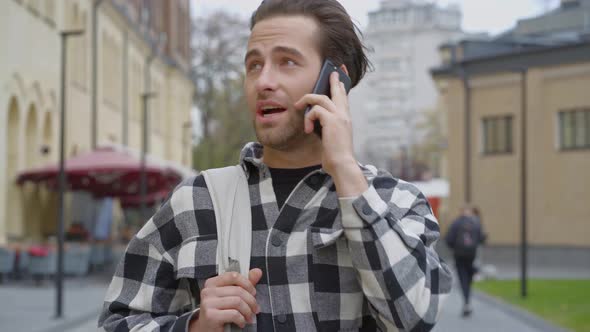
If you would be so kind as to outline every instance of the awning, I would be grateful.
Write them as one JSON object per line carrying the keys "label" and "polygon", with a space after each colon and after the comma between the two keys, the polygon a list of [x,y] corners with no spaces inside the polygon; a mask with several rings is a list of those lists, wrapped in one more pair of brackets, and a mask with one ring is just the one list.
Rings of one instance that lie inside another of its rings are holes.
{"label": "awning", "polygon": [[145,202],[146,206],[153,206],[158,203],[162,201],[168,197],[172,190],[160,190],[162,191],[155,192],[148,194],[144,200],[141,199],[141,195],[136,195],[124,196],[118,197],[122,208],[126,209],[129,208],[137,208],[141,207],[142,202]]}
{"label": "awning", "polygon": [[[139,158],[124,151],[119,151],[112,147],[102,147],[90,152],[73,157],[65,161],[65,167],[67,190],[81,190],[90,192],[99,197],[108,196],[115,197],[135,195],[139,195],[141,167]],[[165,165],[146,159],[147,194],[173,189],[182,180],[182,174]],[[58,189],[59,165],[53,164],[43,167],[24,171],[18,175],[16,182],[20,185],[26,182],[44,183],[51,189]]]}

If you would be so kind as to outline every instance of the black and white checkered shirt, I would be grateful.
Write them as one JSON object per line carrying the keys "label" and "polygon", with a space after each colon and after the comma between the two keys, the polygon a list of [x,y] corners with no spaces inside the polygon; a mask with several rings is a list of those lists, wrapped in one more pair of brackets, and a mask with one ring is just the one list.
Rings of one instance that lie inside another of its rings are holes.
{"label": "black and white checkered shirt", "polygon": [[[297,185],[281,209],[277,206],[269,170],[262,162],[262,145],[250,142],[242,152],[241,163],[248,176],[251,203],[252,235],[251,268],[262,268],[263,277],[256,287],[256,298],[261,310],[254,324],[246,326],[246,331],[357,331],[428,331],[434,326],[444,298],[451,290],[451,272],[433,249],[439,237],[439,226],[426,199],[412,184],[399,180],[370,166],[360,166],[371,187],[359,197],[338,198],[332,178],[321,169],[312,172]],[[191,310],[191,302],[199,303],[199,294],[205,280],[216,275],[216,224],[211,199],[203,177],[198,176],[180,184],[171,196],[131,241],[109,287],[99,323],[108,331],[187,331],[188,323],[195,311]]]}

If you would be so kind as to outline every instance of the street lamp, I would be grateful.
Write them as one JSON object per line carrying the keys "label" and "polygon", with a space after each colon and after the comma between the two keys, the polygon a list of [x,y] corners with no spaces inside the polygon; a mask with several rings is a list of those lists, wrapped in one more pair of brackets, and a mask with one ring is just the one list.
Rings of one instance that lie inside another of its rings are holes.
{"label": "street lamp", "polygon": [[147,182],[146,163],[148,132],[148,103],[149,99],[154,97],[157,95],[152,92],[145,92],[141,94],[143,110],[142,139],[141,153],[140,168],[140,209],[141,219],[145,220],[147,213],[147,205],[146,201],[147,191]]}
{"label": "street lamp", "polygon": [[61,93],[60,100],[61,104],[60,117],[60,146],[59,169],[59,187],[58,210],[58,243],[57,264],[56,287],[56,318],[61,318],[63,313],[63,263],[64,231],[64,194],[66,187],[65,164],[65,132],[66,114],[65,110],[66,100],[66,71],[67,49],[67,43],[68,37],[75,36],[79,36],[85,32],[82,30],[69,30],[60,32],[61,40]]}
{"label": "street lamp", "polygon": [[142,144],[141,152],[140,171],[140,212],[142,220],[145,220],[147,213],[147,185],[146,162],[148,139],[148,103],[149,99],[155,97],[156,93],[150,91],[151,89],[151,81],[150,68],[151,64],[161,48],[166,41],[166,33],[161,33],[158,37],[157,44],[155,47],[151,43],[150,53],[146,60],[144,72],[145,84],[145,92],[141,95],[143,106]]}

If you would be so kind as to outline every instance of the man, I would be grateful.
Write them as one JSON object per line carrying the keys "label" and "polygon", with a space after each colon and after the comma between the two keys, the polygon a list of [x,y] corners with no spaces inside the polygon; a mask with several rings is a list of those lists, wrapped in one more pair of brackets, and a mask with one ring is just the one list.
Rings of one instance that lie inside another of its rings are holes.
{"label": "man", "polygon": [[462,313],[463,318],[471,315],[472,311],[470,300],[471,286],[476,269],[474,263],[479,245],[485,242],[485,237],[479,216],[478,208],[470,206],[464,206],[459,217],[453,221],[445,238],[448,247],[452,250],[463,296],[464,302]]}
{"label": "man", "polygon": [[[245,63],[246,75],[244,87],[258,140],[243,149],[240,163],[248,177],[251,207],[252,229],[251,270],[248,279],[236,273],[216,274],[216,226],[209,192],[201,175],[182,184],[131,242],[108,291],[100,322],[108,331],[221,331],[225,324],[232,323],[248,331],[380,330],[427,331],[433,327],[444,296],[451,290],[451,273],[433,249],[439,235],[438,225],[425,198],[415,187],[368,166],[360,166],[354,157],[350,115],[345,90],[334,72],[331,77],[331,98],[309,94],[312,90],[324,59],[329,58],[349,74],[354,87],[364,75],[368,62],[351,18],[336,0],[265,0],[253,15]],[[314,119],[322,124],[322,140],[313,132]],[[200,309],[187,310],[190,292]],[[311,112],[304,116],[306,105],[313,105]]]}

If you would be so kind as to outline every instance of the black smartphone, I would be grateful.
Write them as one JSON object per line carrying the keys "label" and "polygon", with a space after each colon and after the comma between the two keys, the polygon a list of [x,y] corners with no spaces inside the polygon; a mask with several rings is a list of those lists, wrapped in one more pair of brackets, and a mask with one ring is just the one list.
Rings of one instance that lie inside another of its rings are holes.
{"label": "black smartphone", "polygon": [[[331,98],[330,79],[331,72],[338,71],[340,81],[344,83],[347,95],[350,90],[351,86],[351,80],[347,74],[343,70],[337,66],[330,60],[326,59],[323,64],[317,81],[312,92],[314,94],[325,95]],[[315,120],[314,123],[314,131],[321,139],[322,135],[322,129],[319,120]],[[305,115],[310,111],[313,105],[308,105],[305,111]]]}

